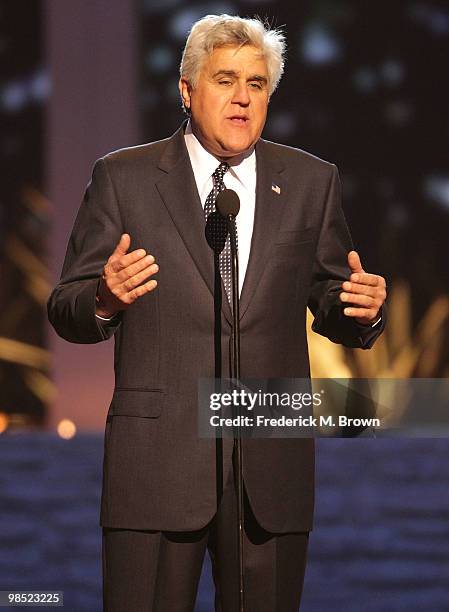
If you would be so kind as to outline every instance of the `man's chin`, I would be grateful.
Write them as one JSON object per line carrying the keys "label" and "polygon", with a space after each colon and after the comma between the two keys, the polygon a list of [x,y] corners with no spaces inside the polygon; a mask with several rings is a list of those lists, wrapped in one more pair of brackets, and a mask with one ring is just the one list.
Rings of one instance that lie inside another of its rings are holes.
{"label": "man's chin", "polygon": [[222,143],[222,152],[220,155],[221,157],[226,158],[235,157],[246,153],[253,147],[254,143],[250,141],[250,142],[247,141],[243,143]]}

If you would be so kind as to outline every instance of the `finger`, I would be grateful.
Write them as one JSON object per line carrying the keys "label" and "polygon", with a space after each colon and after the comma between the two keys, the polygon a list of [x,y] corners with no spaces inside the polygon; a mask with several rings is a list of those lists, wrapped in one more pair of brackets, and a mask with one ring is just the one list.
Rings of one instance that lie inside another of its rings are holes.
{"label": "finger", "polygon": [[157,264],[153,264],[132,277],[127,279],[123,284],[123,286],[126,292],[129,292],[149,278],[151,276],[155,274],[159,271],[159,267]]}
{"label": "finger", "polygon": [[112,255],[113,256],[119,257],[127,253],[128,250],[130,246],[131,240],[130,235],[126,233],[122,234],[120,239]]}
{"label": "finger", "polygon": [[353,283],[348,281],[342,282],[342,288],[345,292],[359,294],[367,295],[372,297],[376,297],[379,291],[379,288],[363,284],[357,283]]}
{"label": "finger", "polygon": [[353,250],[348,253],[348,263],[352,273],[362,273],[364,272],[361,264],[360,258],[357,252]]}
{"label": "finger", "polygon": [[[372,288],[372,286],[353,283],[347,281],[342,284],[342,288],[345,293],[351,294],[358,294],[368,296],[373,299],[380,306],[385,300],[387,295],[386,292],[386,288],[377,286]],[[346,301],[351,302],[351,298]]]}
{"label": "finger", "polygon": [[116,278],[121,282],[123,282],[137,274],[154,263],[154,257],[151,255],[146,255],[146,256],[134,263],[127,266],[121,270],[116,274]]}
{"label": "finger", "polygon": [[386,283],[386,279],[383,277],[379,275],[377,275],[379,286],[386,290],[387,286]]}
{"label": "finger", "polygon": [[371,286],[373,287],[380,286],[380,279],[382,278],[377,275],[366,273],[353,273],[350,277],[350,282],[365,285]]}
{"label": "finger", "polygon": [[142,259],[146,256],[146,251],[143,249],[137,249],[118,258],[109,261],[110,267],[112,268],[113,272],[118,273],[123,270],[130,265],[131,265]]}
{"label": "finger", "polygon": [[347,293],[345,292],[340,294],[340,300],[345,303],[358,305],[369,308],[378,307],[373,297],[361,294]]}
{"label": "finger", "polygon": [[346,307],[343,311],[346,316],[353,317],[364,318],[368,320],[374,319],[378,311],[376,309],[359,307]]}
{"label": "finger", "polygon": [[155,289],[158,283],[155,279],[153,279],[141,285],[140,285],[127,294],[128,299],[129,303],[133,302],[138,298],[147,293]]}

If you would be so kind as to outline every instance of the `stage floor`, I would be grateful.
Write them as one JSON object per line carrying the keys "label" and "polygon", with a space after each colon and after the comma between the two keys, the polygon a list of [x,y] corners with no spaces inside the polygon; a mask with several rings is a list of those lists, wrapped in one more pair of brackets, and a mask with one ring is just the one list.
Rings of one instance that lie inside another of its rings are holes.
{"label": "stage floor", "polygon": [[[317,441],[317,492],[315,529],[310,538],[310,551],[301,612],[420,612],[424,609],[434,612],[449,610],[449,440],[436,439],[416,440],[333,439]],[[65,612],[101,612],[101,534],[98,521],[103,441],[100,435],[80,435],[67,442],[49,433],[3,435],[0,439],[0,590],[63,590]],[[213,612],[213,589],[208,558],[204,566],[195,612]]]}

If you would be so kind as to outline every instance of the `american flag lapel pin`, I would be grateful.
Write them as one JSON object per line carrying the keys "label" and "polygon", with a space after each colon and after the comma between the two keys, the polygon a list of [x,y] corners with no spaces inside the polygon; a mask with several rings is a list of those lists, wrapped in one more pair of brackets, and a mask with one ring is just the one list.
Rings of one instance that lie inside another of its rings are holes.
{"label": "american flag lapel pin", "polygon": [[281,194],[281,190],[279,186],[277,184],[273,183],[272,182],[272,187],[271,187],[274,192],[279,195]]}

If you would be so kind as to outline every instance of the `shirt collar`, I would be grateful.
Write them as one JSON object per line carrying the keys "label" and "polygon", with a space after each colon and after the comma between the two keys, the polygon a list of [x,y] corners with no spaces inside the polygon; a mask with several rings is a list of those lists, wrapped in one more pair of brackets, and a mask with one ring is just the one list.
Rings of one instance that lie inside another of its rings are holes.
{"label": "shirt collar", "polygon": [[[217,158],[207,151],[193,133],[190,120],[189,120],[186,127],[184,137],[197,184],[203,188],[218,166],[220,162]],[[250,150],[230,160],[230,172],[235,176],[244,187],[250,190],[255,188],[256,166],[256,157],[253,145]]]}

